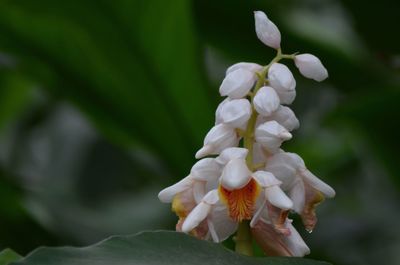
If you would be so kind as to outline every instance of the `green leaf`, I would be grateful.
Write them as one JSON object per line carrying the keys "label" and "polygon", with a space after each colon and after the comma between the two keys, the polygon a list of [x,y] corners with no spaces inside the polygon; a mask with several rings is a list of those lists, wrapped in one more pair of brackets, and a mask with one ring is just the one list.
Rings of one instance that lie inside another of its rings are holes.
{"label": "green leaf", "polygon": [[16,261],[21,259],[21,256],[12,250],[10,249],[6,249],[0,252],[0,265],[7,265],[11,262]]}
{"label": "green leaf", "polygon": [[259,265],[263,264],[274,265],[327,265],[329,263],[300,258],[274,258],[270,257],[262,258],[258,258],[243,256],[226,249],[222,245],[196,239],[193,237],[180,233],[164,231],[146,232],[131,236],[116,236],[89,247],[81,248],[68,247],[50,248],[40,248],[20,261],[12,264],[15,265],[21,264],[32,265],[89,265],[130,265],[134,264],[141,265],[176,265],[183,264],[198,265],[202,264],[235,265],[243,264],[250,265]]}

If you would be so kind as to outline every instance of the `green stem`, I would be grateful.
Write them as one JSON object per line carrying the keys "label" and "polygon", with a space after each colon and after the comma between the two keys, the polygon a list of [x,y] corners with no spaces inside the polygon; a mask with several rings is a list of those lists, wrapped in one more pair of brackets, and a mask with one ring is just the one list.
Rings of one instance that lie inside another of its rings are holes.
{"label": "green stem", "polygon": [[249,223],[249,221],[244,221],[239,224],[239,225],[235,239],[235,250],[236,252],[244,255],[251,256],[253,255],[252,238]]}
{"label": "green stem", "polygon": [[[246,162],[249,169],[253,171],[257,168],[253,163],[253,150],[255,127],[257,119],[258,114],[255,109],[253,101],[256,94],[259,89],[265,85],[266,81],[265,77],[269,69],[272,64],[278,62],[282,59],[294,59],[295,54],[290,55],[282,54],[282,50],[278,48],[276,57],[266,66],[262,70],[261,72],[257,73],[258,79],[253,91],[249,93],[252,109],[252,113],[247,125],[246,131],[242,132],[243,136],[243,144],[244,148],[248,149],[248,154],[246,158]],[[250,227],[250,223],[247,219],[246,221],[242,221],[239,225],[235,239],[235,251],[241,254],[251,256],[253,255],[252,238]]]}

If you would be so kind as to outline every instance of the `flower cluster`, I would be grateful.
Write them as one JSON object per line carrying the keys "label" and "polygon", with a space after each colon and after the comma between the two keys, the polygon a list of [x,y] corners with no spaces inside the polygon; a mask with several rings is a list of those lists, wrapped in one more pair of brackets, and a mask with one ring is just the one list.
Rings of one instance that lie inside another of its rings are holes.
{"label": "flower cluster", "polygon": [[[299,128],[299,122],[294,113],[287,105],[291,104],[296,96],[296,82],[290,70],[283,64],[278,62],[283,59],[292,59],[302,75],[320,82],[328,77],[328,73],[318,58],[311,54],[287,55],[283,54],[280,47],[281,35],[275,24],[261,11],[255,11],[255,25],[257,36],[264,44],[277,50],[277,56],[266,66],[244,62],[235,64],[227,69],[225,77],[219,89],[221,96],[226,97],[217,108],[215,125],[206,135],[203,146],[196,154],[196,158],[201,160],[194,164],[188,176],[177,183],[161,191],[158,198],[163,202],[172,203],[172,210],[180,217],[175,229],[203,239],[211,239],[216,242],[220,242],[237,232],[237,248],[252,236],[268,255],[289,256],[303,256],[309,253],[309,249],[293,226],[288,216],[291,211],[300,215],[306,229],[311,232],[317,221],[315,207],[326,197],[332,197],[336,194],[333,189],[310,172],[299,155],[281,150],[282,143],[292,138],[291,131]],[[249,250],[241,252],[249,255]]]}

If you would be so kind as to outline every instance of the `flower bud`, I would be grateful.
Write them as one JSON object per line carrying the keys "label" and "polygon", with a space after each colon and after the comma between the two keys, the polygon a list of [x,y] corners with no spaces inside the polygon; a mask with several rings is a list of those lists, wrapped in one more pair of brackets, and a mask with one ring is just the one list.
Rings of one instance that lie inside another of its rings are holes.
{"label": "flower bud", "polygon": [[238,69],[244,69],[253,73],[254,73],[254,74],[254,78],[256,78],[256,72],[258,72],[262,71],[263,67],[260,65],[255,63],[241,62],[239,63],[237,63],[231,66],[227,69],[226,74],[227,75],[232,72]]}
{"label": "flower bud", "polygon": [[251,115],[251,106],[250,102],[246,99],[234,99],[222,105],[217,114],[221,122],[234,128],[245,128],[249,119]]}
{"label": "flower bud", "polygon": [[299,128],[300,124],[299,121],[292,110],[289,107],[281,105],[272,115],[268,117],[271,120],[275,120],[289,131],[291,131]]}
{"label": "flower bud", "polygon": [[254,12],[255,22],[255,26],[257,37],[266,45],[270,47],[275,49],[279,49],[280,48],[281,36],[280,32],[276,25],[270,20],[269,20],[267,16],[264,12],[260,11],[256,11]]}
{"label": "flower bud", "polygon": [[230,160],[238,158],[245,159],[248,153],[248,149],[239,147],[229,147],[231,148],[227,148],[221,152],[221,153],[215,160],[218,164],[223,166],[227,164]]}
{"label": "flower bud", "polygon": [[245,159],[238,158],[232,160],[228,162],[223,171],[221,177],[221,184],[224,188],[228,190],[232,190],[239,189],[243,187],[250,181],[251,177],[251,173],[247,167]]}
{"label": "flower bud", "polygon": [[264,116],[269,116],[273,112],[277,110],[280,104],[279,96],[278,95],[273,88],[268,86],[263,86],[265,87],[260,88],[254,98],[254,106],[257,112],[260,114]]}
{"label": "flower bud", "polygon": [[291,72],[288,67],[282,64],[278,63],[273,63],[269,69],[268,74],[268,79],[270,84],[275,90],[279,96],[280,100],[282,104],[291,104],[295,98],[296,94],[295,88],[296,86],[296,82]]}
{"label": "flower bud", "polygon": [[219,89],[221,96],[227,96],[232,99],[237,99],[245,97],[253,86],[255,81],[254,75],[255,74],[251,72],[242,68],[233,71],[228,74],[224,79]]}
{"label": "flower bud", "polygon": [[268,121],[258,126],[255,132],[255,137],[256,141],[262,145],[268,152],[273,153],[277,153],[283,141],[290,140],[292,136],[285,128],[275,121]]}
{"label": "flower bud", "polygon": [[215,125],[222,123],[221,110],[222,107],[232,99],[229,98],[225,98],[218,106],[215,113],[216,118],[215,119]]}
{"label": "flower bud", "polygon": [[296,55],[294,61],[296,66],[299,70],[302,75],[308,78],[313,79],[318,82],[322,81],[328,77],[328,73],[326,69],[321,62],[317,57],[311,54],[299,54],[301,55]]}
{"label": "flower bud", "polygon": [[198,159],[208,155],[214,154],[218,154],[226,148],[236,146],[239,140],[234,129],[224,124],[218,124],[211,129],[207,134],[204,140],[204,144],[202,148],[196,153],[195,157]]}

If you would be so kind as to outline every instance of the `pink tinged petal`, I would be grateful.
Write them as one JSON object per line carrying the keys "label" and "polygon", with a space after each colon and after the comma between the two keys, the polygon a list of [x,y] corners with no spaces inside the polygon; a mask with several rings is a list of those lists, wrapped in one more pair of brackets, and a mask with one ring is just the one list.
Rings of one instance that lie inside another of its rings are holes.
{"label": "pink tinged petal", "polygon": [[303,178],[310,186],[319,191],[328,198],[331,198],[335,196],[335,192],[333,188],[332,188],[327,184],[321,180],[313,174],[308,170],[304,168],[300,170],[300,174]]}
{"label": "pink tinged petal", "polygon": [[283,126],[289,131],[291,131],[299,128],[300,125],[299,121],[292,110],[289,107],[281,105],[269,118],[270,120],[274,120],[276,121]]}
{"label": "pink tinged petal", "polygon": [[221,152],[221,153],[215,160],[219,165],[223,166],[227,164],[230,160],[237,158],[245,159],[248,153],[248,149],[239,147],[229,147],[231,148],[227,148]]}
{"label": "pink tinged petal", "polygon": [[279,152],[282,142],[290,139],[293,137],[285,128],[275,121],[269,121],[265,123],[258,126],[255,132],[255,140],[271,153],[275,153]]}
{"label": "pink tinged petal", "polygon": [[266,205],[266,200],[264,199],[257,209],[253,216],[252,220],[251,218],[250,227],[252,228],[256,225],[261,218],[262,216],[262,212],[267,210],[265,209]]}
{"label": "pink tinged petal", "polygon": [[291,72],[288,67],[282,64],[278,63],[273,63],[269,69],[268,74],[268,79],[270,84],[275,90],[279,97],[282,104],[291,104],[294,100],[296,96],[296,92],[295,88],[296,86],[296,82]]}
{"label": "pink tinged petal", "polygon": [[[261,65],[255,63],[243,62],[239,62],[241,63],[237,63],[231,66],[227,69],[226,74],[227,75],[236,70],[240,69],[244,69],[253,73],[260,72],[261,72],[263,68]],[[256,76],[254,73],[254,77],[256,78]]]}
{"label": "pink tinged petal", "polygon": [[288,256],[301,257],[310,253],[309,249],[302,239],[298,233],[291,224],[289,220],[284,224],[290,232],[289,235],[284,235],[277,232],[271,224],[267,224],[261,221],[259,221],[256,226],[252,229],[252,233],[256,241],[261,247],[266,254],[270,256]]}
{"label": "pink tinged petal", "polygon": [[294,61],[296,66],[299,70],[302,75],[306,77],[314,80],[319,82],[324,80],[328,77],[328,73],[326,69],[321,62],[317,57],[311,54],[299,54],[301,55],[296,55]]}
{"label": "pink tinged petal", "polygon": [[238,158],[239,159],[234,159],[228,162],[224,169],[220,180],[223,187],[228,190],[234,190],[243,188],[247,184],[248,184],[251,179],[251,173],[248,168],[244,159]]}
{"label": "pink tinged petal", "polygon": [[196,205],[196,203],[192,189],[188,189],[186,190],[181,192],[174,196],[174,198],[172,202],[172,211],[176,213],[177,216],[181,219],[183,219],[187,217],[187,216],[192,210]]}
{"label": "pink tinged petal", "polygon": [[196,228],[202,221],[206,219],[208,215],[211,210],[212,206],[204,202],[200,202],[190,213],[185,220],[182,226],[182,232],[187,233],[191,232],[194,228]]}
{"label": "pink tinged petal", "polygon": [[261,41],[266,45],[270,47],[275,49],[279,49],[280,48],[281,36],[280,32],[276,25],[270,20],[269,20],[267,16],[264,12],[260,11],[256,11],[254,12],[255,22],[255,27],[257,36],[259,39]]}
{"label": "pink tinged petal", "polygon": [[220,165],[216,162],[214,158],[203,158],[194,164],[191,170],[190,174],[194,180],[207,181],[219,178],[221,174],[221,169]]}
{"label": "pink tinged petal", "polygon": [[221,122],[234,128],[245,128],[249,119],[251,115],[251,106],[250,102],[246,99],[236,99],[228,102],[221,107],[220,112],[220,116]]}
{"label": "pink tinged petal", "polygon": [[162,190],[158,195],[159,200],[162,202],[167,203],[171,203],[175,195],[179,193],[192,187],[193,183],[194,182],[192,176],[188,176],[175,184]]}
{"label": "pink tinged petal", "polygon": [[272,114],[273,112],[277,110],[280,105],[280,100],[278,95],[273,88],[268,86],[263,86],[265,87],[260,88],[254,98],[254,106],[257,112],[262,115],[264,116],[268,116]]}
{"label": "pink tinged petal", "polygon": [[265,189],[265,195],[270,203],[278,208],[279,208],[283,210],[288,210],[292,208],[293,207],[293,203],[287,196],[280,188],[279,186],[272,186]]}
{"label": "pink tinged petal", "polygon": [[204,140],[204,144],[202,148],[196,153],[195,157],[198,159],[203,157],[207,155],[215,154],[219,154],[223,150],[226,148],[236,146],[239,140],[236,133],[234,129],[226,125],[222,124],[218,124],[213,127],[207,134]]}
{"label": "pink tinged petal", "polygon": [[310,254],[310,250],[300,235],[291,223],[291,221],[287,221],[287,227],[289,228],[290,232],[290,234],[285,241],[287,245],[288,248],[294,257],[302,257],[306,255]]}
{"label": "pink tinged petal", "polygon": [[209,222],[208,221],[209,225],[210,232],[214,242],[221,242],[225,240],[237,231],[238,224],[232,220],[229,216],[229,213],[226,207],[215,207],[210,214],[210,217],[208,218]]}
{"label": "pink tinged petal", "polygon": [[245,97],[253,86],[255,82],[254,73],[251,72],[242,68],[236,70],[229,73],[224,79],[219,89],[221,96],[227,96],[232,99],[237,99]]}

